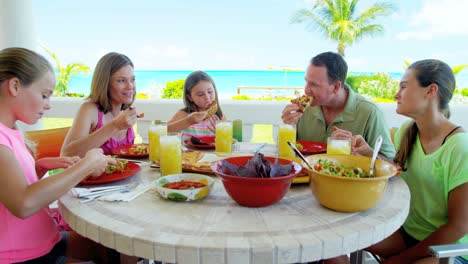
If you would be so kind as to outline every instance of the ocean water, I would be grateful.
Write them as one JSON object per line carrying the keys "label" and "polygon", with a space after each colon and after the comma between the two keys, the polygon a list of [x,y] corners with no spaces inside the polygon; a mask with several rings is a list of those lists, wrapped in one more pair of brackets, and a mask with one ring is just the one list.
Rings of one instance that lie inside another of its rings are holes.
{"label": "ocean water", "polygon": [[[224,98],[228,98],[238,93],[236,89],[239,86],[256,86],[279,87],[304,87],[304,71],[293,71],[287,72],[275,70],[261,71],[225,70],[208,70],[207,72],[214,80],[220,97]],[[146,92],[152,95],[159,94],[161,90],[165,87],[166,82],[184,79],[193,71],[187,70],[136,70],[135,73],[136,78],[137,92]],[[92,75],[92,73],[86,75],[82,74],[74,76],[71,80],[69,86],[69,92],[74,92],[84,94],[89,94]],[[278,95],[293,94],[293,90],[283,90],[268,92],[264,90],[242,90],[240,93],[250,95]],[[457,75],[457,83],[459,87],[464,87],[468,88],[468,74],[462,72]],[[402,77],[403,72],[389,72],[393,79],[398,80]],[[372,74],[375,72],[351,72],[348,74]]]}

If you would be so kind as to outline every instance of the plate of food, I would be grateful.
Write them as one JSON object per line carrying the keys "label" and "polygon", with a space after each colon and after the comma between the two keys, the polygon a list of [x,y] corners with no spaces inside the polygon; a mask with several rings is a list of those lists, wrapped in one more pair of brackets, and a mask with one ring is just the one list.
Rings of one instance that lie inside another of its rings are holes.
{"label": "plate of food", "polygon": [[126,145],[117,147],[111,150],[112,154],[124,157],[142,158],[147,157],[148,157],[148,148],[149,148],[147,144],[135,144],[131,145]]}
{"label": "plate of food", "polygon": [[109,164],[106,169],[106,171],[100,176],[95,178],[91,177],[86,178],[79,183],[83,184],[100,184],[112,182],[120,180],[125,179],[134,175],[139,172],[141,168],[138,164],[124,160],[115,159],[117,160],[117,164]]}
{"label": "plate of food", "polygon": [[327,144],[321,142],[298,140],[295,145],[297,149],[302,153],[300,154],[308,155],[326,152],[327,148]]}
{"label": "plate of food", "polygon": [[192,136],[184,141],[184,145],[195,148],[204,149],[214,149],[215,147],[215,136],[213,135],[211,136],[200,136],[196,137]]}

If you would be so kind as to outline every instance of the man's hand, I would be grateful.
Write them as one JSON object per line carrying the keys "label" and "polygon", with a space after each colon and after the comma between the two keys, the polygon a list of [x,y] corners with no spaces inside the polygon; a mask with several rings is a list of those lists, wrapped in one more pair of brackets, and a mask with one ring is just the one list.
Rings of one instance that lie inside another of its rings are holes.
{"label": "man's hand", "polygon": [[302,112],[299,112],[299,107],[295,104],[288,104],[284,109],[282,112],[281,118],[285,124],[289,124],[293,125],[297,123],[299,119],[303,114]]}

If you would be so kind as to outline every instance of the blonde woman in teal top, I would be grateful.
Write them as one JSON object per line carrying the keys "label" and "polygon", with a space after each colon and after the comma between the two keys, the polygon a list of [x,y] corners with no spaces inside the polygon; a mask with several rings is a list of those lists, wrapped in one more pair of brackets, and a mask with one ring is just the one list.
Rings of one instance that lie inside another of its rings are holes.
{"label": "blonde woman in teal top", "polygon": [[[394,160],[403,170],[400,177],[408,184],[411,194],[411,201],[409,214],[401,229],[382,241],[370,247],[366,250],[385,258],[384,263],[438,263],[438,259],[432,258],[428,251],[428,246],[455,243],[468,243],[468,207],[466,203],[468,199],[468,135],[465,129],[450,121],[448,104],[452,97],[455,87],[455,79],[451,68],[444,62],[437,60],[423,60],[414,63],[407,69],[400,83],[400,88],[395,97],[397,101],[397,113],[414,119],[403,125],[395,135],[396,145],[398,150]],[[355,136],[353,143],[354,151],[367,155],[372,151],[368,145],[361,136]],[[340,257],[332,260],[327,260],[326,263],[347,263],[347,257]],[[456,259],[455,263],[468,263],[468,256],[461,256]]]}

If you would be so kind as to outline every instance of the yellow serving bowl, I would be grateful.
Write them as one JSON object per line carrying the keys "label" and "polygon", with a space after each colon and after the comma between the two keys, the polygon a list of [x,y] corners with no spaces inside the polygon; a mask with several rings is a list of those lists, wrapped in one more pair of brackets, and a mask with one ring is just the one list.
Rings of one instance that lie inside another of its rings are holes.
{"label": "yellow serving bowl", "polygon": [[[310,187],[313,194],[321,205],[334,210],[344,212],[356,212],[366,210],[375,206],[382,196],[388,183],[388,179],[397,174],[397,168],[393,165],[387,162],[381,160],[377,160],[375,166],[374,172],[376,176],[372,178],[352,178],[330,175],[316,172],[316,171],[305,166],[308,170],[311,178]],[[347,167],[360,167],[367,173],[369,173],[371,158],[363,156],[349,155],[341,155],[320,154],[307,157],[307,159],[312,166],[318,163],[318,159],[327,159],[339,164],[342,164]]]}

